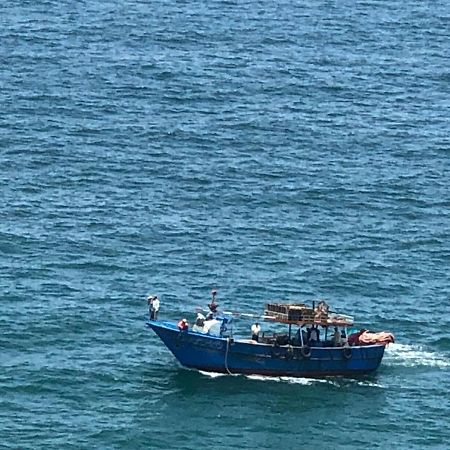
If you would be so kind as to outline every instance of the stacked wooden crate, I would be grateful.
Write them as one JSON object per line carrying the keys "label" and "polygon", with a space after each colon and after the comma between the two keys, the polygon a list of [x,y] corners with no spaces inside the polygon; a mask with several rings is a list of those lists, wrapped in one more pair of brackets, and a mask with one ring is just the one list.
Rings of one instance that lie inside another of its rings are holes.
{"label": "stacked wooden crate", "polygon": [[286,322],[295,322],[306,321],[306,322],[314,320],[314,309],[307,307],[304,303],[293,304],[267,303],[265,311],[265,316],[269,317],[275,320]]}

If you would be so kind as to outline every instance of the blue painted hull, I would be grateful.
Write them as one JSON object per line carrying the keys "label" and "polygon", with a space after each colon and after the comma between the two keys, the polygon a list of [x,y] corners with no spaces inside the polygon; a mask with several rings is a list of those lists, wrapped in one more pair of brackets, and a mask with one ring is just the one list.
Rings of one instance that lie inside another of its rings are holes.
{"label": "blue painted hull", "polygon": [[256,374],[274,376],[309,377],[340,376],[353,376],[365,374],[375,371],[379,366],[384,355],[385,345],[351,346],[350,352],[340,347],[314,347],[310,349],[310,355],[303,356],[300,347],[284,346],[276,346],[265,344],[253,343],[247,340],[230,339],[202,334],[190,331],[179,331],[176,325],[168,322],[148,321],[147,325],[154,331],[183,366],[211,372],[239,374]]}

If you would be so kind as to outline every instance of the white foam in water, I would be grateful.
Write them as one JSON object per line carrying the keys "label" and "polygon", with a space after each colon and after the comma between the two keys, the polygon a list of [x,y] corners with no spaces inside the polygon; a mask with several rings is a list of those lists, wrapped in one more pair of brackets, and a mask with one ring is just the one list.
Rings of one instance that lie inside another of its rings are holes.
{"label": "white foam in water", "polygon": [[[282,377],[274,376],[252,375],[243,375],[249,380],[273,382],[282,382],[290,384],[311,385],[321,383],[325,383],[337,386],[340,384],[335,379],[329,378],[325,379],[315,378],[306,378],[294,377],[280,376]],[[203,375],[207,376],[213,379],[220,377],[229,376],[228,374],[211,372],[199,371]],[[376,387],[384,387],[377,383],[366,381],[356,381],[356,384],[363,386]],[[235,374],[235,376],[239,376],[239,374]]]}
{"label": "white foam in water", "polygon": [[246,378],[252,380],[262,381],[281,382],[285,382],[290,384],[294,384],[309,385],[317,383],[332,383],[332,380],[320,379],[303,378],[291,377],[280,377],[274,376],[252,375],[246,375]]}
{"label": "white foam in water", "polygon": [[353,380],[350,378],[345,378],[345,383],[342,382],[343,379],[339,377],[335,377],[322,379],[318,378],[308,378],[286,377],[273,377],[257,375],[246,375],[246,378],[252,380],[264,381],[279,382],[284,382],[290,384],[297,384],[306,386],[310,385],[314,385],[320,383],[324,383],[341,388],[341,387],[346,386],[350,383],[351,385],[355,384],[359,386],[367,387],[384,388],[384,386],[376,382],[365,380]]}
{"label": "white foam in water", "polygon": [[394,343],[386,347],[386,352],[384,362],[390,363],[391,365],[395,365],[399,364],[408,367],[426,366],[435,367],[450,367],[450,360],[442,354],[425,350],[420,346],[415,346],[411,345]]}
{"label": "white foam in water", "polygon": [[296,384],[309,385],[319,383],[334,383],[330,380],[324,379],[316,379],[302,378],[284,377],[280,377],[280,381],[287,382],[292,384]]}
{"label": "white foam in water", "polygon": [[384,386],[378,383],[369,381],[358,381],[355,383],[359,386],[369,387],[384,388]]}
{"label": "white foam in water", "polygon": [[209,372],[203,371],[199,371],[201,374],[207,376],[211,378],[215,378],[225,376],[227,376],[227,374],[223,373]]}
{"label": "white foam in water", "polygon": [[[285,382],[293,384],[298,384],[307,385],[315,383],[332,383],[332,380],[303,378],[291,377],[266,376],[260,375],[244,375],[247,379],[260,381]],[[229,376],[231,375],[224,373],[209,372],[203,371],[199,371],[201,374],[210,378],[215,378]],[[240,374],[230,374],[233,376],[240,376]]]}

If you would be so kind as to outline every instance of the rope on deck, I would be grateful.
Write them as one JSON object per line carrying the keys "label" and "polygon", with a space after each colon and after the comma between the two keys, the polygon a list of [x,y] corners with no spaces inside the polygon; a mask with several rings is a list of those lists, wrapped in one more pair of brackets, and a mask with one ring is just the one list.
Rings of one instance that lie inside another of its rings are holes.
{"label": "rope on deck", "polygon": [[230,339],[228,336],[227,341],[225,356],[225,368],[227,372],[229,375],[233,375],[233,373],[229,370],[228,365],[227,359],[228,357],[230,343]]}

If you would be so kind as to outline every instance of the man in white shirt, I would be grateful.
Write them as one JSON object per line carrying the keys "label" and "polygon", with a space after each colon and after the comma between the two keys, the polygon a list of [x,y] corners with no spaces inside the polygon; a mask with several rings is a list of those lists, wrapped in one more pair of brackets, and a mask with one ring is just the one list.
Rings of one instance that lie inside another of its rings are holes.
{"label": "man in white shirt", "polygon": [[149,295],[147,298],[148,307],[149,311],[149,316],[150,320],[152,319],[152,315],[153,303],[154,297],[153,295]]}
{"label": "man in white shirt", "polygon": [[252,325],[251,330],[252,336],[252,340],[253,340],[257,342],[259,341],[259,334],[261,329],[259,323],[257,322]]}
{"label": "man in white shirt", "polygon": [[149,301],[150,307],[150,320],[157,320],[157,318],[160,306],[160,302],[157,296],[153,296],[151,303]]}

